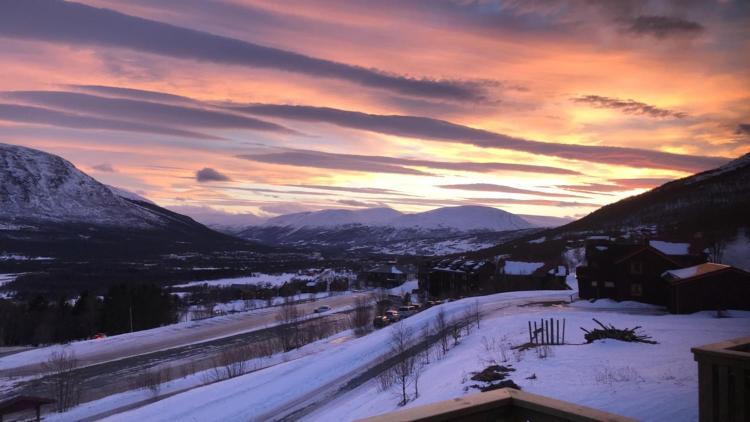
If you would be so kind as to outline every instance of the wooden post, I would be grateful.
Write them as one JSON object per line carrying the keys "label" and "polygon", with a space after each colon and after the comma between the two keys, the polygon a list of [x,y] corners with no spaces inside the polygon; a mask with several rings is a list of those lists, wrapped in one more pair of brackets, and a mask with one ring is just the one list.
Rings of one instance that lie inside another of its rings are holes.
{"label": "wooden post", "polygon": [[528,321],[528,326],[530,341],[528,342],[532,343],[533,341],[532,334],[531,321]]}
{"label": "wooden post", "polygon": [[535,320],[534,323],[534,341],[533,341],[536,345],[537,335],[537,324]]}
{"label": "wooden post", "polygon": [[559,320],[556,320],[556,344],[560,344],[560,327]]}
{"label": "wooden post", "polygon": [[565,344],[565,323],[566,321],[564,317],[563,321],[563,325],[562,338],[562,343]]}

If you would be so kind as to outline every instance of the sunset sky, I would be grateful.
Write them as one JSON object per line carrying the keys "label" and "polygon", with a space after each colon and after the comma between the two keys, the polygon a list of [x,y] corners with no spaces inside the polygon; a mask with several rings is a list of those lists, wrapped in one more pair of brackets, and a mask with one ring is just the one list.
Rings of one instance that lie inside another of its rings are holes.
{"label": "sunset sky", "polygon": [[60,155],[100,181],[144,195],[160,205],[191,214],[205,207],[225,212],[268,216],[305,210],[389,206],[405,212],[454,205],[488,205],[521,214],[581,216],[599,207],[673,179],[718,166],[750,150],[750,1],[520,1],[414,1],[96,0],[77,2],[38,0],[0,0],[0,142],[24,145]]}

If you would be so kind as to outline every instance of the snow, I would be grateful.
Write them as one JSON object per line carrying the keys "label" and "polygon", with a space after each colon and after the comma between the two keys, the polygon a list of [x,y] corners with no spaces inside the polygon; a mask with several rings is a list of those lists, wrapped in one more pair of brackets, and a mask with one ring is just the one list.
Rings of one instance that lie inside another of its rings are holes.
{"label": "snow", "polygon": [[5,284],[7,284],[15,280],[20,274],[10,273],[12,274],[0,274],[0,287],[1,287]]}
{"label": "snow", "polygon": [[[336,345],[323,353],[308,356],[236,378],[198,388],[134,410],[113,416],[106,420],[119,421],[144,420],[155,421],[193,420],[210,421],[239,420],[267,420],[271,415],[278,416],[279,412],[289,410],[292,404],[302,404],[315,393],[327,389],[337,390],[347,379],[370,366],[389,353],[386,346],[393,326],[373,332],[366,336]],[[513,292],[452,302],[428,309],[404,320],[405,324],[418,329],[434,318],[440,308],[444,309],[449,319],[458,316],[477,300],[483,307],[501,301],[525,301],[530,298],[562,298],[561,292]],[[326,418],[326,420],[339,420],[336,418]]]}
{"label": "snow", "polygon": [[392,295],[396,295],[400,296],[406,293],[411,293],[413,290],[418,289],[418,280],[409,280],[399,286],[389,289],[388,293]]}
{"label": "snow", "polygon": [[4,190],[4,195],[0,196],[0,219],[21,220],[29,219],[49,221],[79,221],[94,224],[133,227],[151,227],[166,224],[164,217],[124,199],[107,187],[79,170],[71,163],[57,156],[29,148],[0,143],[0,184]]}
{"label": "snow", "polygon": [[542,243],[546,241],[546,236],[542,236],[542,237],[536,239],[530,240],[526,243],[534,244],[538,244]]}
{"label": "snow", "polygon": [[710,263],[705,263],[698,265],[694,266],[680,269],[672,270],[665,271],[662,275],[663,276],[667,275],[674,279],[683,279],[692,277],[698,275],[716,271],[724,269],[730,267],[722,264]]}
{"label": "snow", "polygon": [[[456,301],[428,309],[404,320],[404,324],[418,331],[443,308],[449,319],[457,317],[476,300],[486,314],[480,329],[465,337],[440,360],[433,358],[420,379],[420,397],[408,403],[407,408],[458,397],[477,391],[467,387],[474,383],[468,379],[472,372],[481,370],[494,360],[516,368],[509,376],[526,391],[609,411],[642,420],[697,420],[697,369],[689,348],[745,335],[748,331],[749,312],[732,312],[733,318],[714,318],[712,311],[688,315],[655,315],[651,309],[632,308],[629,304],[606,303],[607,308],[593,309],[562,304],[551,306],[517,306],[523,303],[565,299],[561,292],[514,292]],[[346,421],[398,410],[398,398],[393,391],[379,391],[376,380],[370,380],[352,390],[341,393],[338,389],[350,379],[386,355],[392,325],[363,337],[341,342],[329,341],[316,352],[233,379],[204,386],[107,418],[113,421],[147,420],[152,421],[195,420],[208,421],[239,420],[267,420],[316,403],[322,405],[301,419]],[[567,326],[566,339],[570,345],[552,347],[548,357],[541,359],[533,351],[515,352],[506,349],[504,362],[500,348],[484,346],[493,340],[499,345],[518,345],[528,340],[527,322],[541,318],[565,318]],[[609,340],[584,345],[583,332],[576,327],[593,328],[592,318],[620,327],[643,326],[642,331],[656,339],[658,344],[629,343]]]}
{"label": "snow", "polygon": [[655,240],[649,241],[649,245],[654,248],[667,255],[687,255],[689,252],[689,243],[677,243]]}
{"label": "snow", "polygon": [[534,273],[538,269],[545,265],[541,262],[534,262],[512,261],[506,261],[504,266],[503,273],[510,275],[526,275]]}
{"label": "snow", "polygon": [[181,288],[207,285],[210,287],[222,287],[234,285],[270,285],[274,287],[280,287],[294,279],[309,281],[312,276],[301,275],[294,273],[271,274],[255,273],[245,277],[228,278],[209,280],[198,281],[172,286],[175,288]]}
{"label": "snow", "polygon": [[[735,313],[736,319],[715,319],[710,312],[687,315],[645,315],[564,308],[536,308],[527,315],[517,313],[489,318],[482,322],[482,328],[466,337],[441,360],[432,360],[420,379],[420,397],[408,403],[407,408],[455,398],[478,391],[468,387],[476,382],[469,380],[471,373],[484,369],[493,359],[504,365],[511,365],[517,370],[508,376],[526,391],[647,421],[682,420],[698,420],[697,367],[690,351],[691,347],[710,343],[747,334],[750,312]],[[498,350],[488,351],[484,344],[493,339],[500,343],[516,345],[528,340],[527,321],[540,318],[565,318],[567,326],[566,341],[575,344],[585,343],[579,326],[591,328],[595,325],[592,318],[620,327],[644,326],[643,331],[657,340],[659,344],[628,343],[609,340],[582,345],[552,346],[550,356],[541,360],[532,350],[525,353],[506,351],[507,361],[503,362]],[[398,397],[393,391],[379,391],[375,381],[371,381],[336,398],[302,419],[347,421],[399,410]],[[534,375],[536,379],[526,379]]]}
{"label": "snow", "polygon": [[4,253],[0,255],[0,261],[40,261],[53,260],[56,258],[50,257],[40,256],[32,257],[24,255],[16,254],[10,254]]}
{"label": "snow", "polygon": [[463,232],[478,231],[502,231],[524,229],[534,226],[518,216],[496,208],[480,206],[458,206],[456,207],[443,207],[420,213],[404,214],[390,208],[372,208],[356,210],[333,209],[284,215],[269,219],[263,226],[276,226],[300,228],[305,227],[332,227],[356,224],[368,226],[385,226],[403,228],[442,229],[452,229]]}

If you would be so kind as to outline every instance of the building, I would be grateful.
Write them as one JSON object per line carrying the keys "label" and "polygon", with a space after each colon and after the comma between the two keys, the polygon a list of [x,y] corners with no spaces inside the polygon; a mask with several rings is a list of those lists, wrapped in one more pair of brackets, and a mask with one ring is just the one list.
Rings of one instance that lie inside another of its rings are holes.
{"label": "building", "polygon": [[567,267],[563,265],[557,265],[541,262],[531,262],[504,260],[500,260],[497,267],[496,282],[496,288],[498,292],[513,291],[542,290],[563,290],[568,289],[565,280],[568,273]]}
{"label": "building", "polygon": [[662,275],[667,271],[704,263],[706,259],[705,253],[690,254],[688,243],[674,243],[654,240],[640,243],[620,242],[599,238],[591,238],[585,242],[585,263],[577,268],[579,296],[586,299],[610,298],[618,301],[631,300],[666,306],[669,291],[667,283],[662,279]]}
{"label": "building", "polygon": [[419,277],[419,289],[426,293],[428,297],[441,298],[466,296],[486,291],[491,292],[493,288],[495,265],[489,261],[481,260],[481,261],[458,259],[447,259],[439,261],[426,261],[420,266]]}
{"label": "building", "polygon": [[737,309],[750,310],[750,273],[731,266],[713,263],[706,263],[695,266],[674,270],[667,271],[662,275],[668,290],[668,299],[666,305],[671,313],[689,313],[704,310],[718,310]]}
{"label": "building", "polygon": [[405,282],[413,271],[406,267],[397,265],[394,261],[389,263],[381,264],[359,274],[359,278],[367,284],[373,286],[384,288],[391,288],[399,286]]}

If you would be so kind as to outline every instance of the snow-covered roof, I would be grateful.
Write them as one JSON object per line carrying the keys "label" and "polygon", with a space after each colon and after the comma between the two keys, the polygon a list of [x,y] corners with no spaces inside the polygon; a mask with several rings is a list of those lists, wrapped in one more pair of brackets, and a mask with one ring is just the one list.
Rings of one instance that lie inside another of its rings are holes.
{"label": "snow-covered roof", "polygon": [[534,262],[512,261],[506,261],[504,266],[503,273],[511,275],[526,275],[534,273],[535,271],[544,266],[544,262]]}
{"label": "snow-covered roof", "polygon": [[557,267],[549,270],[548,274],[556,276],[564,276],[568,275],[567,268],[566,266],[562,265],[558,265]]}
{"label": "snow-covered roof", "polygon": [[689,243],[677,243],[655,240],[650,240],[649,245],[654,248],[667,255],[689,255]]}
{"label": "snow-covered roof", "polygon": [[700,265],[679,269],[666,271],[661,275],[664,277],[668,277],[672,279],[685,279],[708,273],[713,272],[731,267],[723,264],[711,263],[705,263]]}

